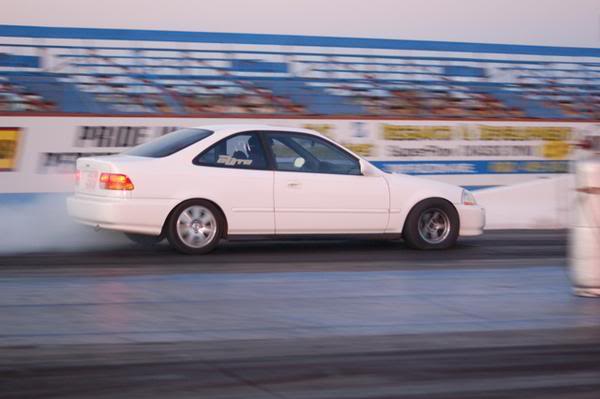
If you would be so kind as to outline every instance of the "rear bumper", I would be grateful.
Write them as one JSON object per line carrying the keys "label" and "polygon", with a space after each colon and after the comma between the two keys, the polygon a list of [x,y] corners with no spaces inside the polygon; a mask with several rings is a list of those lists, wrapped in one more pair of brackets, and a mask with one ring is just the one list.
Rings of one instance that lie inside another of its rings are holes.
{"label": "rear bumper", "polygon": [[459,236],[474,236],[483,234],[483,229],[485,225],[485,209],[479,206],[467,205],[455,205],[459,214],[460,222],[460,229]]}
{"label": "rear bumper", "polygon": [[137,199],[127,199],[91,196],[78,194],[67,198],[67,207],[69,215],[80,223],[104,229],[135,233],[157,235],[161,233],[163,224],[171,209],[177,204],[177,200]]}

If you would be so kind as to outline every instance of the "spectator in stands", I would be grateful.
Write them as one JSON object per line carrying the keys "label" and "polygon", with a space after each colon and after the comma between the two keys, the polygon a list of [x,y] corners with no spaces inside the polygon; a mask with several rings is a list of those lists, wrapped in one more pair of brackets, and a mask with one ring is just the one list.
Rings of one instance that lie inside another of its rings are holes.
{"label": "spectator in stands", "polygon": [[205,105],[204,109],[206,113],[221,114],[226,113],[226,110],[224,106],[224,97],[221,95],[213,95],[209,97],[209,102]]}
{"label": "spectator in stands", "polygon": [[45,100],[43,103],[44,107],[44,110],[48,112],[53,112],[57,111],[57,109],[56,105],[53,101],[49,100]]}
{"label": "spectator in stands", "polygon": [[520,118],[525,116],[524,111],[521,110],[521,109],[514,107],[513,108],[509,108],[508,111],[507,110],[509,116],[515,118]]}
{"label": "spectator in stands", "polygon": [[23,94],[23,98],[29,109],[29,110],[36,111],[42,111],[44,108],[42,97],[32,92],[27,92]]}
{"label": "spectator in stands", "polygon": [[[216,114],[307,114],[308,110],[290,98],[278,95],[266,87],[261,79],[253,79],[253,71],[247,71],[242,75],[225,67],[217,67],[206,61],[197,62],[187,51],[182,59],[190,66],[198,65],[211,70],[197,79],[184,80],[156,77],[171,75],[171,60],[165,60],[165,73],[148,65],[152,73],[143,74],[135,68],[119,67],[121,60],[111,59],[113,52],[99,49],[89,51],[105,67],[89,69],[92,73],[84,77],[68,77],[70,69],[60,71],[59,79],[76,83],[84,91],[94,93],[96,100],[105,104],[110,112],[153,112],[167,114],[180,109],[189,114],[211,113]],[[289,68],[300,83],[295,93],[305,96],[312,109],[319,110],[320,93],[326,93],[329,101],[352,102],[367,115],[412,118],[436,117],[441,118],[520,118],[528,116],[523,109],[508,106],[485,89],[486,85],[474,84],[469,76],[463,78],[441,77],[437,73],[427,74],[438,69],[424,67],[415,75],[404,74],[387,77],[382,67],[368,68],[375,73],[349,72],[345,65],[343,73],[320,74],[304,68]],[[504,71],[498,80],[493,73],[473,77],[477,82],[486,79],[505,94],[501,98],[527,99],[531,101],[531,108],[545,108],[551,111],[556,110],[557,117],[578,118],[600,118],[600,96],[589,80],[577,80],[577,73],[561,73],[551,79],[527,76],[533,74],[516,72],[506,79]],[[59,106],[27,88],[11,84],[7,77],[0,76],[0,112],[53,112]],[[406,71],[420,68],[418,63],[408,63],[391,68]],[[64,57],[59,64],[75,69],[76,65]],[[266,73],[269,79],[279,79],[280,73],[257,72],[262,76]],[[543,69],[551,70],[561,65],[549,63]],[[145,58],[143,52],[132,52],[136,57]],[[288,78],[283,76],[278,83],[283,86]],[[314,81],[316,76],[328,78],[320,82]],[[120,70],[114,74],[108,72],[116,68]],[[296,84],[290,79],[290,90]],[[590,77],[595,76],[593,70],[589,70]],[[74,49],[72,56],[81,50]],[[287,62],[294,64],[291,56]],[[481,69],[489,68],[483,63]],[[119,54],[127,51],[124,47]]]}
{"label": "spectator in stands", "polygon": [[233,95],[231,96],[225,96],[226,99],[223,105],[227,113],[238,114],[243,114],[247,112],[246,104],[243,96],[237,96]]}
{"label": "spectator in stands", "polygon": [[301,114],[305,115],[308,114],[308,111],[303,105],[299,104],[295,104],[292,106],[292,110],[294,113]]}
{"label": "spectator in stands", "polygon": [[301,106],[300,108],[290,99],[286,97],[279,96],[275,96],[277,97],[274,97],[274,102],[278,104],[280,109],[278,113],[301,113]]}
{"label": "spectator in stands", "polygon": [[151,104],[154,109],[152,111],[163,114],[166,114],[172,112],[171,109],[165,101],[163,96],[160,94],[156,93],[152,93],[152,94],[147,95],[147,100],[149,104]]}
{"label": "spectator in stands", "polygon": [[166,102],[162,101],[160,101],[156,106],[158,112],[162,114],[167,114],[172,113],[172,110]]}
{"label": "spectator in stands", "polygon": [[32,107],[27,104],[27,100],[24,95],[24,90],[22,86],[10,84],[9,82],[5,83],[6,92],[6,96],[7,100],[10,105],[12,111],[20,112],[29,111]]}
{"label": "spectator in stands", "polygon": [[177,91],[178,95],[175,97],[180,103],[183,107],[184,112],[187,113],[194,113],[194,104],[193,97],[191,94],[185,93],[179,93],[179,91]]}

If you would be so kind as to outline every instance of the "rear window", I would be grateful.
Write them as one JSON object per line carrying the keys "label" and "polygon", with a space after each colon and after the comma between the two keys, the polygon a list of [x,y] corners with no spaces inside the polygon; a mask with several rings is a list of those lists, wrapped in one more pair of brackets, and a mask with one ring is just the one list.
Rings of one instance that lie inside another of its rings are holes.
{"label": "rear window", "polygon": [[132,148],[123,152],[123,154],[137,156],[157,158],[165,157],[173,154],[207,137],[213,133],[212,131],[204,129],[186,128],[169,133],[159,138]]}

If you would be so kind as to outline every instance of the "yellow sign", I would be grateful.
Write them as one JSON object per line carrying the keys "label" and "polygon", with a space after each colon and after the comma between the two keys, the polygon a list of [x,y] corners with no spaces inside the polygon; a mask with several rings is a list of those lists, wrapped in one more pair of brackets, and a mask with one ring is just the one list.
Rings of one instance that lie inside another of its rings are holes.
{"label": "yellow sign", "polygon": [[516,163],[507,161],[509,162],[491,162],[489,168],[493,173],[515,173],[517,170]]}
{"label": "yellow sign", "polygon": [[571,147],[570,147],[569,143],[562,141],[549,141],[543,143],[542,149],[543,157],[551,159],[566,159],[570,152]]}
{"label": "yellow sign", "polygon": [[448,140],[452,139],[452,128],[449,126],[409,126],[384,124],[382,127],[383,140]]}
{"label": "yellow sign", "polygon": [[507,126],[491,126],[483,125],[479,127],[480,133],[479,140],[496,140],[519,141],[533,141],[537,140],[552,141],[565,141],[570,139],[572,135],[572,127],[545,127],[531,126],[527,127]]}
{"label": "yellow sign", "polygon": [[327,137],[332,138],[333,138],[333,126],[330,124],[304,124],[302,128],[314,130],[322,134]]}
{"label": "yellow sign", "polygon": [[350,150],[351,151],[359,155],[364,157],[368,157],[373,155],[372,152],[374,146],[373,144],[363,143],[344,143],[344,146]]}
{"label": "yellow sign", "polygon": [[19,128],[0,128],[0,171],[10,171],[15,169],[16,163],[16,158],[20,136],[21,132]]}

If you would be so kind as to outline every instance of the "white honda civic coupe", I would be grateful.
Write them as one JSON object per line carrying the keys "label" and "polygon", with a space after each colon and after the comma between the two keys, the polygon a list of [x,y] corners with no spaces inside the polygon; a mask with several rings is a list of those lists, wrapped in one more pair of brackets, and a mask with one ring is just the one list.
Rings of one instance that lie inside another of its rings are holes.
{"label": "white honda civic coupe", "polygon": [[402,236],[407,244],[417,249],[441,249],[451,247],[459,236],[481,235],[485,220],[484,210],[477,204],[472,194],[460,187],[406,175],[386,173],[326,137],[312,130],[252,125],[221,125],[181,129],[116,155],[82,158],[77,161],[77,182],[75,194],[67,199],[69,214],[79,222],[99,228],[121,231],[136,242],[147,243],[158,242],[165,237],[179,251],[190,254],[207,253],[216,247],[220,239],[244,236],[291,236],[314,237],[337,235],[367,235],[387,237]]}

